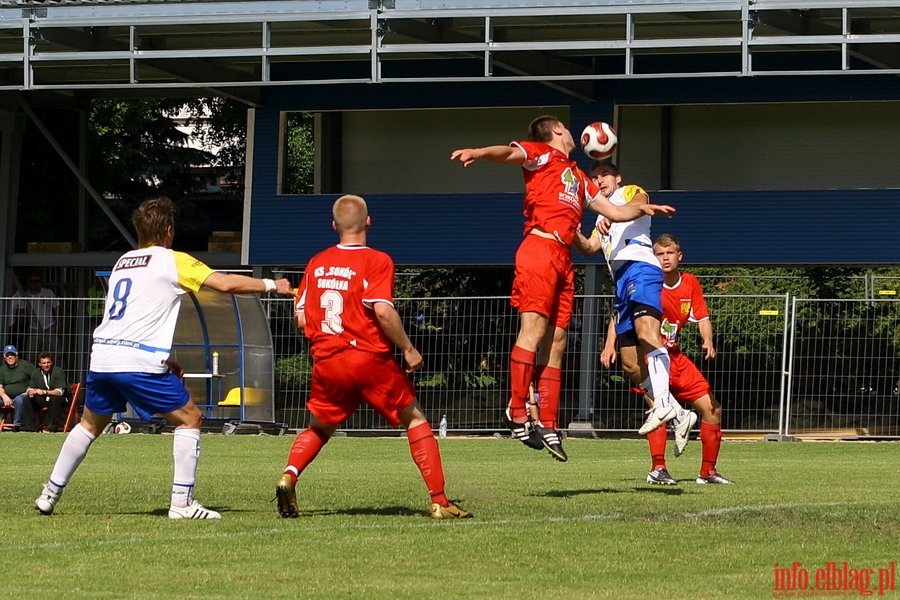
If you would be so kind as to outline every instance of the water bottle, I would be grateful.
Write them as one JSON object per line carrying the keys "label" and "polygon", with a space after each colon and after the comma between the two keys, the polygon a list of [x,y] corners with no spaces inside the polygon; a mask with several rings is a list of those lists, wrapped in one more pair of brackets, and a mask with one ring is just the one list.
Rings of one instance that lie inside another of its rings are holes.
{"label": "water bottle", "polygon": [[441,418],[439,425],[439,438],[442,439],[446,438],[447,434],[448,426],[447,417],[445,413]]}
{"label": "water bottle", "polygon": [[219,353],[216,351],[214,351],[212,357],[212,375],[219,375]]}

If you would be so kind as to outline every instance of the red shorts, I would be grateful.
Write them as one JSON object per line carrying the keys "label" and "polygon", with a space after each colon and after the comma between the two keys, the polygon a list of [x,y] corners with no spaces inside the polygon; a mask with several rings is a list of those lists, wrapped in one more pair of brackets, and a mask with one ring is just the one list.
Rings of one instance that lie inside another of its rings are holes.
{"label": "red shorts", "polygon": [[670,352],[670,377],[669,388],[672,395],[681,403],[695,401],[706,395],[711,393],[711,386],[704,376],[692,361],[683,352]]}
{"label": "red shorts", "polygon": [[328,424],[337,426],[347,419],[364,401],[380,414],[393,426],[401,424],[397,413],[415,401],[415,389],[409,378],[392,356],[374,354],[358,350],[351,349],[314,362],[310,395],[306,405],[312,414]]}
{"label": "red shorts", "polygon": [[574,305],[574,274],[570,250],[555,240],[528,234],[524,239],[517,252],[515,260],[515,274],[510,303],[519,313],[534,312],[543,315],[555,326],[564,329],[568,327]]}

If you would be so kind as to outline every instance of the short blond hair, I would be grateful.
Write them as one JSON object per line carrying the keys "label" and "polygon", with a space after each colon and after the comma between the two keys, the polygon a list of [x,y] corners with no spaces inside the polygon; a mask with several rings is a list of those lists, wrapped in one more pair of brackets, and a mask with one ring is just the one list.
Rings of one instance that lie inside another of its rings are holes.
{"label": "short blond hair", "polygon": [[680,242],[674,235],[665,233],[658,236],[654,242],[654,246],[660,246],[664,247],[675,246],[676,250],[680,252]]}
{"label": "short blond hair", "polygon": [[348,194],[340,197],[334,203],[332,212],[335,224],[339,232],[354,233],[358,233],[365,230],[368,213],[366,201],[362,197],[355,195]]}

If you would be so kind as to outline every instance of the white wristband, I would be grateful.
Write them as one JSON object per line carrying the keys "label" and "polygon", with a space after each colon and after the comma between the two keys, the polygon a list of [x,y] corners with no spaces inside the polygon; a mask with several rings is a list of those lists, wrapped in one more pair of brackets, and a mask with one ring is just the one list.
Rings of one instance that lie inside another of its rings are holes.
{"label": "white wristband", "polygon": [[262,280],[265,286],[265,292],[272,292],[276,290],[276,285],[274,280],[269,278],[265,278]]}

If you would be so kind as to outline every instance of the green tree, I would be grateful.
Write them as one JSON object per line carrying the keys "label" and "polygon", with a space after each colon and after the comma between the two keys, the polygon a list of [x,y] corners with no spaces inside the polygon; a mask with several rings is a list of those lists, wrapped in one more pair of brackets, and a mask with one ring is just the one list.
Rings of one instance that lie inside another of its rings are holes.
{"label": "green tree", "polygon": [[[187,234],[204,229],[208,217],[186,198],[197,188],[195,168],[212,163],[212,153],[188,146],[189,135],[178,129],[175,118],[185,105],[184,101],[163,99],[143,99],[139,100],[94,100],[89,110],[87,144],[90,158],[89,175],[94,186],[103,196],[112,210],[124,223],[128,222],[131,211],[143,200],[154,195],[166,195],[174,200],[179,211],[180,233]],[[120,248],[123,243],[118,232],[96,206],[92,206],[89,221],[89,238],[101,248]]]}
{"label": "green tree", "polygon": [[315,165],[314,142],[314,133],[313,129],[314,117],[313,113],[291,112],[287,114],[286,145],[286,162],[284,171],[283,192],[289,194],[310,194],[314,192],[314,169]]}
{"label": "green tree", "polygon": [[199,141],[203,148],[211,152],[211,164],[219,168],[221,173],[227,181],[228,185],[222,192],[231,195],[242,195],[245,172],[247,142],[246,138],[248,113],[246,105],[230,99],[213,97],[195,99],[185,102],[184,109],[190,114],[187,123],[194,128],[193,136]]}
{"label": "green tree", "polygon": [[211,163],[212,155],[208,152],[188,146],[189,136],[177,128],[174,118],[184,105],[181,101],[150,99],[128,101],[114,100],[97,100],[92,103],[89,115],[88,146],[91,158],[91,174],[96,186],[106,194],[124,198],[159,193],[178,198],[193,190],[195,185],[190,175],[190,168]]}

